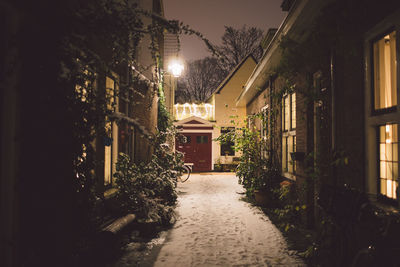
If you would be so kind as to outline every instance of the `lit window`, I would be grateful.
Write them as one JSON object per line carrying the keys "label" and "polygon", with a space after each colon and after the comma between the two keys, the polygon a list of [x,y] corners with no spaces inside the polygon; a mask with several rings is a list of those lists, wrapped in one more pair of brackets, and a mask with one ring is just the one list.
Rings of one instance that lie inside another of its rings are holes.
{"label": "lit window", "polygon": [[272,149],[268,147],[271,145],[268,142],[270,139],[269,133],[271,124],[270,119],[270,114],[269,105],[267,105],[261,109],[261,128],[260,126],[261,131],[262,151],[262,157],[267,160],[269,156],[267,151]]}
{"label": "lit window", "polygon": [[284,136],[282,139],[282,169],[284,172],[295,173],[295,166],[294,162],[291,158],[291,153],[292,153],[296,151],[296,136]]}
{"label": "lit window", "polygon": [[289,101],[290,97],[289,96],[285,96],[284,98],[283,105],[283,121],[282,119],[283,125],[283,130],[285,131],[289,130],[290,116],[290,110]]}
{"label": "lit window", "polygon": [[296,96],[294,92],[292,95],[291,93],[291,129],[295,129],[296,127]]}
{"label": "lit window", "polygon": [[269,107],[267,104],[266,106],[262,108],[261,113],[262,111],[261,128],[261,136],[263,140],[266,140],[268,137],[268,133],[270,121],[269,114]]}
{"label": "lit window", "polygon": [[116,109],[117,105],[116,90],[115,82],[112,78],[108,77],[106,77],[106,91],[107,109],[110,111],[114,111],[119,109]]}
{"label": "lit window", "polygon": [[[107,115],[106,117],[104,143],[104,184],[113,186],[112,176],[115,171],[115,164],[117,160],[118,154],[118,126],[115,121],[110,121]],[[118,99],[116,91],[116,83],[111,77],[106,77],[106,102],[108,111],[114,112],[112,111],[118,110]]]}
{"label": "lit window", "polygon": [[287,95],[283,97],[282,104],[282,171],[289,173],[295,173],[295,163],[292,159],[291,154],[296,151],[296,130],[295,132],[296,124],[296,97],[295,93]]}
{"label": "lit window", "polygon": [[373,43],[373,67],[374,71],[373,75],[374,95],[374,106],[375,110],[389,108],[397,105],[397,81],[396,74],[397,76],[396,61],[396,34],[394,30],[393,32],[374,42]]}
{"label": "lit window", "polygon": [[399,173],[398,168],[399,168],[398,145],[399,141],[398,136],[398,124],[387,124],[379,127],[379,156],[379,161],[380,193],[385,196],[389,198],[396,199],[396,190],[398,181]]}

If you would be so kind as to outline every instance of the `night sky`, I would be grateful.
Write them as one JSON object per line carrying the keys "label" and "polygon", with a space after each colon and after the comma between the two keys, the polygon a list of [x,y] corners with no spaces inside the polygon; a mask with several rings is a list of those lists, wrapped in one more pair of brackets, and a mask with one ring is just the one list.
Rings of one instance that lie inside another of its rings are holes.
{"label": "night sky", "polygon": [[[270,28],[278,28],[288,12],[282,12],[280,8],[281,0],[187,0],[164,0],[164,10],[166,18],[179,20],[189,25],[194,29],[199,31],[214,44],[221,44],[221,37],[224,32],[224,25],[240,28],[245,24],[248,26],[255,26],[266,31]],[[205,46],[197,37],[187,36],[181,36],[181,43],[182,55],[185,60],[199,59],[210,55]]]}

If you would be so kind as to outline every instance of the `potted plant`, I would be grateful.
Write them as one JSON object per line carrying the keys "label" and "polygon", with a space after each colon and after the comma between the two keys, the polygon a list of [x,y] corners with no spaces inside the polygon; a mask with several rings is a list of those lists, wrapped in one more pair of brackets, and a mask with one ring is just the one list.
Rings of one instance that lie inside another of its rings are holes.
{"label": "potted plant", "polygon": [[267,168],[262,168],[259,174],[254,180],[254,199],[258,205],[265,206],[272,205],[274,199],[273,190],[278,186],[280,178],[279,174],[278,169],[271,164],[270,166],[264,166]]}

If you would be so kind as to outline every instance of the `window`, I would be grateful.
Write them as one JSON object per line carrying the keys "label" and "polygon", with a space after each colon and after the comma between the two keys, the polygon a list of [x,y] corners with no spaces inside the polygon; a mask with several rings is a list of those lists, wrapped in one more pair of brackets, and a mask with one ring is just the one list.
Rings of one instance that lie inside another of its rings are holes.
{"label": "window", "polygon": [[296,130],[295,132],[296,124],[296,96],[294,92],[283,97],[282,102],[282,171],[285,173],[290,173],[295,174],[295,164],[291,157],[291,153],[296,152]]}
{"label": "window", "polygon": [[207,144],[208,142],[208,136],[196,136],[196,143],[199,144]]}
{"label": "window", "polygon": [[366,182],[366,189],[368,194],[377,195],[379,200],[383,200],[389,204],[398,205],[396,193],[398,187],[399,173],[399,134],[398,136],[400,122],[399,95],[397,82],[399,73],[397,67],[399,45],[397,33],[400,23],[399,12],[395,15],[386,17],[374,27],[364,34],[365,63],[365,95],[364,110],[365,118],[366,162],[365,166]]}
{"label": "window", "polygon": [[270,121],[269,112],[269,106],[267,105],[261,109],[261,130],[261,136],[263,140],[266,140],[268,138]]}
{"label": "window", "polygon": [[374,109],[376,110],[389,108],[397,105],[397,84],[396,53],[396,33],[394,31],[373,42],[373,76],[374,98]]}
{"label": "window", "polygon": [[187,136],[185,135],[184,137],[180,139],[180,143],[183,144],[190,144],[191,142],[191,136]]}
{"label": "window", "polygon": [[[220,151],[221,156],[233,156],[235,155],[234,146],[235,145],[233,141],[229,138],[223,143],[221,143],[221,153]],[[221,135],[224,134],[226,134],[230,132],[234,132],[236,128],[232,127],[222,127],[221,130]]]}
{"label": "window", "polygon": [[118,110],[117,105],[118,107],[117,99],[116,84],[115,80],[109,77],[106,77],[106,95],[107,109],[110,111],[114,111]]}
{"label": "window", "polygon": [[[118,154],[118,126],[115,121],[111,121],[106,116],[104,143],[104,185],[108,186],[112,186],[112,174],[115,173],[115,164],[117,160]],[[118,109],[118,100],[116,92],[117,89],[115,80],[109,77],[106,77],[106,106],[108,111],[112,112]]]}
{"label": "window", "polygon": [[282,140],[282,168],[283,172],[295,173],[295,165],[291,158],[291,153],[292,153],[296,151],[296,136],[284,136]]}
{"label": "window", "polygon": [[270,127],[270,116],[269,111],[270,113],[269,106],[270,105],[267,105],[261,109],[261,128],[260,126],[261,132],[262,150],[262,156],[264,159],[268,159],[268,150],[270,150],[268,142],[270,140],[269,131],[271,130]]}
{"label": "window", "polygon": [[396,190],[398,182],[399,174],[399,155],[398,146],[399,142],[398,133],[398,124],[387,124],[379,127],[379,190],[380,194],[389,198],[396,199]]}

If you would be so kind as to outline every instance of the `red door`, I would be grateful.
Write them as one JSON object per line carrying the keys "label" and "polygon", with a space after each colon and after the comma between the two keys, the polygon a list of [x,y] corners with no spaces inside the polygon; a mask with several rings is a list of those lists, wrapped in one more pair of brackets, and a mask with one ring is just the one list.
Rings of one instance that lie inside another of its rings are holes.
{"label": "red door", "polygon": [[211,171],[211,133],[183,133],[186,137],[186,143],[179,142],[179,140],[176,140],[176,149],[179,151],[184,153],[184,163],[193,163],[193,171],[197,172],[206,171]]}

